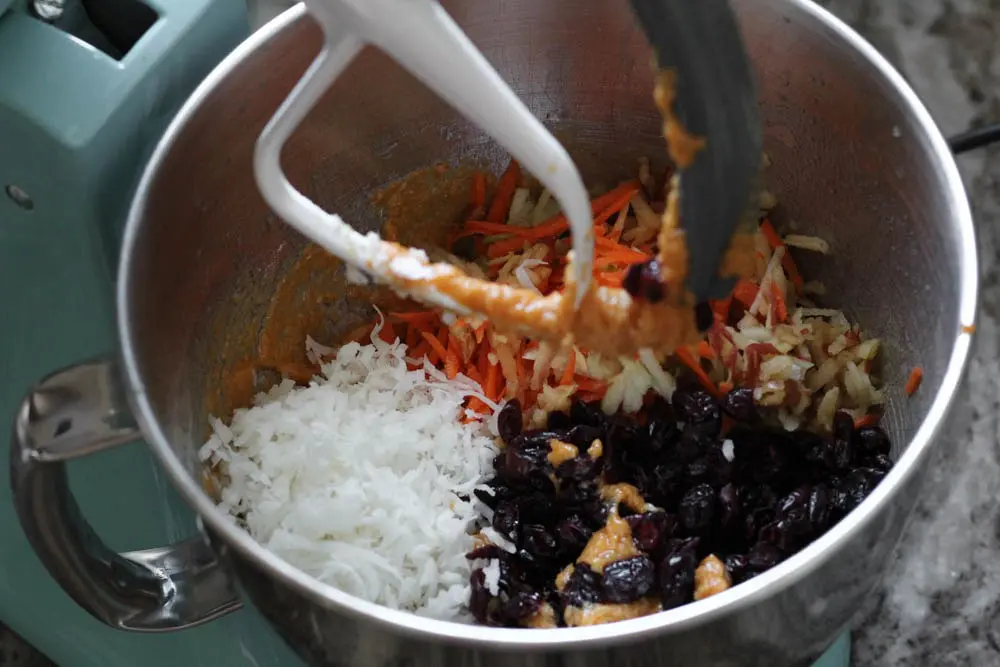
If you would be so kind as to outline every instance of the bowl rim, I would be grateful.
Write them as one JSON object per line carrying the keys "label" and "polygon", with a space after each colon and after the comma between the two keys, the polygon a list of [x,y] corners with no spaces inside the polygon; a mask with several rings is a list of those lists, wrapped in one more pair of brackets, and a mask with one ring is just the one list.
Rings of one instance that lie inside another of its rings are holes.
{"label": "bowl rim", "polygon": [[417,639],[504,650],[575,649],[637,641],[690,628],[742,610],[796,584],[826,562],[840,547],[872,520],[894,492],[913,477],[939,431],[958,391],[969,357],[978,299],[978,260],[973,219],[961,178],[947,143],[927,110],[900,73],[857,33],[825,9],[809,0],[783,0],[791,7],[811,16],[868,62],[912,112],[916,130],[928,141],[948,191],[944,194],[956,229],[961,257],[958,316],[962,326],[957,331],[942,382],[925,417],[904,452],[888,475],[862,504],[812,544],[764,574],[720,594],[665,612],[613,624],[574,628],[530,629],[495,628],[426,618],[366,601],[318,581],[264,548],[221,511],[187,471],[154,418],[144,382],[135,363],[128,278],[132,274],[137,241],[148,196],[159,167],[203,101],[249,55],[285,29],[305,18],[307,11],[301,3],[285,11],[247,39],[209,74],[177,113],[148,162],[129,209],[119,266],[116,305],[121,360],[135,416],[155,455],[185,500],[196,510],[201,521],[240,555],[311,602],[345,615],[379,624],[391,631]]}

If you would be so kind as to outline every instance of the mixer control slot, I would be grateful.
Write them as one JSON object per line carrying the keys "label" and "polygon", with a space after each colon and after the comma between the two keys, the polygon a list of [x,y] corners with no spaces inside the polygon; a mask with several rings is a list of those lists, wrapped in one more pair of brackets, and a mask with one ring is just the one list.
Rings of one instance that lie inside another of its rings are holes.
{"label": "mixer control slot", "polygon": [[122,59],[151,27],[155,24],[159,17],[156,11],[142,0],[35,0],[32,4],[33,16],[93,46],[116,60]]}

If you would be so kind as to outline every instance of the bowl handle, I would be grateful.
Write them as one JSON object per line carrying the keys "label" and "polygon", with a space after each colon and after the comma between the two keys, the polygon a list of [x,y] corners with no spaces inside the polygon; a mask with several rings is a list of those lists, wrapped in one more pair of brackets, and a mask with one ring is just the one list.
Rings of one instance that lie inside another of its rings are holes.
{"label": "bowl handle", "polygon": [[70,489],[64,464],[71,460],[128,443],[142,436],[127,405],[114,360],[98,359],[60,370],[40,381],[20,403],[15,419],[11,447],[11,485],[15,509],[29,542],[51,575],[79,606],[109,626],[143,633],[177,630],[201,624],[238,609],[241,605],[228,575],[205,539],[194,539],[161,548],[119,553],[107,548],[82,515]]}

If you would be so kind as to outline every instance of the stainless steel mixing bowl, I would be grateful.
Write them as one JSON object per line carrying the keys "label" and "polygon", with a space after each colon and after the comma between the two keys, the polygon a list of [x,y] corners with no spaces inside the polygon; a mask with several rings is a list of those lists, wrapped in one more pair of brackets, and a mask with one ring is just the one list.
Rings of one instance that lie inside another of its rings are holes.
{"label": "stainless steel mixing bowl", "polygon": [[[133,203],[120,267],[118,305],[121,353],[116,362],[99,360],[60,372],[42,381],[21,406],[13,452],[13,487],[22,522],[39,555],[70,595],[106,623],[133,630],[168,630],[212,619],[236,606],[230,576],[309,662],[327,665],[575,665],[796,665],[816,657],[843,629],[885,569],[923,482],[928,455],[960,380],[969,350],[977,287],[976,251],[969,209],[952,157],[929,115],[899,75],[869,45],[827,13],[806,0],[736,0],[736,6],[756,70],[771,166],[767,179],[783,203],[785,222],[831,240],[834,256],[811,259],[804,272],[832,287],[827,298],[887,342],[883,372],[891,400],[886,421],[896,444],[896,467],[863,505],[811,546],[773,570],[722,594],[663,614],[606,626],[547,630],[496,629],[430,620],[372,605],[318,583],[262,549],[217,509],[203,487],[196,451],[206,435],[206,403],[227,363],[254,355],[257,332],[274,288],[305,242],[268,212],[255,189],[250,166],[255,138],[320,48],[321,36],[300,7],[290,10],[245,43],[198,89],[173,124],[152,159]],[[609,182],[632,173],[637,156],[665,157],[651,94],[650,54],[624,0],[589,0],[572,4],[550,0],[454,0],[444,4],[537,115],[559,130],[588,180]],[[366,194],[398,177],[440,159],[484,158],[499,168],[504,158],[488,141],[381,54],[367,51],[329,92],[286,149],[285,166],[295,184],[322,204],[371,229],[379,219]],[[65,484],[64,461],[135,438],[140,429],[180,492],[201,515],[207,539],[145,552],[113,554],[86,527]],[[899,390],[912,366],[925,368],[924,387],[910,399]],[[328,304],[328,334],[349,324],[336,298]]]}

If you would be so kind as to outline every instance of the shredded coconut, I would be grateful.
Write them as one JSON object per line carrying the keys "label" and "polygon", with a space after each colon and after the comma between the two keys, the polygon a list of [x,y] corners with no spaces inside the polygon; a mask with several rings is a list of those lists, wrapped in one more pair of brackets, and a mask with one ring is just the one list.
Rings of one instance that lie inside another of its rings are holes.
{"label": "shredded coconut", "polygon": [[[377,330],[368,346],[352,342],[341,347],[308,387],[297,387],[288,379],[257,397],[253,408],[236,410],[228,427],[217,419],[210,420],[214,433],[201,450],[201,458],[216,466],[224,482],[219,505],[265,547],[312,576],[349,593],[391,607],[449,620],[459,617],[468,599],[470,566],[464,555],[476,545],[468,529],[477,516],[473,491],[490,474],[496,450],[485,422],[461,423],[459,418],[464,398],[482,393],[477,383],[463,376],[451,382],[437,371],[408,370],[405,360],[406,346],[376,340]],[[312,341],[309,350],[316,359],[330,350]]]}

